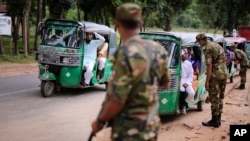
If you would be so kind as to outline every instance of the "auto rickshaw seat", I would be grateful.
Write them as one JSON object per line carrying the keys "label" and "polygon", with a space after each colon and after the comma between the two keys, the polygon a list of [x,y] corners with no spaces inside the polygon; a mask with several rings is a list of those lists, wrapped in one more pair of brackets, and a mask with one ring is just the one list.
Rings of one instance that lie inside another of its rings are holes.
{"label": "auto rickshaw seat", "polygon": [[199,84],[198,76],[196,75],[194,75],[192,83],[192,86],[195,92],[197,92]]}
{"label": "auto rickshaw seat", "polygon": [[[108,50],[108,46],[109,46],[108,42],[105,42],[99,46],[97,52],[97,57],[98,59],[104,56],[106,58],[107,58]],[[105,54],[103,56],[99,56],[99,54]],[[105,43],[107,46],[107,48],[104,48]]]}

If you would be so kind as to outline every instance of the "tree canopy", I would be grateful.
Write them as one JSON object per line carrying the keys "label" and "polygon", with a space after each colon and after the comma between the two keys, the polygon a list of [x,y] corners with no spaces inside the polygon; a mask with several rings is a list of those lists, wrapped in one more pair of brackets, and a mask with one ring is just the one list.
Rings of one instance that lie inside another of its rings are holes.
{"label": "tree canopy", "polygon": [[[172,0],[35,0],[37,1],[29,0],[10,0],[6,1],[2,1],[7,5],[7,15],[11,16],[13,21],[13,39],[16,47],[16,42],[18,39],[19,24],[23,26],[27,24],[36,25],[45,18],[58,18],[90,21],[105,24],[109,26],[113,25],[113,19],[115,16],[115,10],[118,5],[125,2],[133,2],[139,4],[143,10],[143,15],[144,27],[157,27],[167,31],[171,30],[173,25],[182,27],[203,28],[212,28],[230,31],[240,25],[245,25],[249,24],[250,16],[250,9],[246,6],[250,4],[250,0],[180,0],[176,1]],[[28,25],[27,28],[21,28],[29,31]],[[29,32],[22,31],[22,33],[28,34]],[[25,22],[29,18],[31,22]],[[18,54],[18,48],[15,53]],[[35,40],[38,40],[37,36]],[[37,46],[35,45],[35,51]],[[22,35],[26,37],[25,34]]]}

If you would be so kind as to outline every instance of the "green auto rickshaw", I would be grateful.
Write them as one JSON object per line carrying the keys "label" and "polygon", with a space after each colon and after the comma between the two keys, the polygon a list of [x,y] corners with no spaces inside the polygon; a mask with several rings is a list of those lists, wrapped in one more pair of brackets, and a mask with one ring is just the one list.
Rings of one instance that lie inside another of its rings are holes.
{"label": "green auto rickshaw", "polygon": [[182,62],[181,57],[181,48],[190,48],[197,56],[201,63],[199,76],[194,80],[196,85],[195,91],[196,93],[193,101],[189,102],[188,105],[189,108],[193,106],[193,105],[197,105],[198,110],[202,112],[204,102],[207,96],[207,92],[205,88],[206,72],[206,67],[204,55],[201,49],[196,42],[196,33],[190,33],[172,32],[159,31],[155,32],[144,32],[140,33],[141,37],[145,39],[152,39],[158,42],[168,51],[169,57],[168,64],[170,76],[170,87],[167,89],[158,89],[159,97],[159,106],[160,104],[159,113],[161,115],[167,115],[176,114],[180,100],[180,87],[181,63]]}
{"label": "green auto rickshaw", "polygon": [[[101,78],[97,77],[97,74],[100,74],[97,69],[98,63],[97,59],[93,69],[93,75],[91,79],[89,87],[93,86],[97,84],[107,84],[108,79],[111,75],[112,64],[107,57],[116,50],[116,34],[114,30],[104,25],[99,24],[90,22],[82,21],[65,20],[57,19],[47,19],[46,21],[39,24],[39,28],[38,32],[41,36],[41,42],[37,52],[36,50],[36,59],[39,65],[39,78],[41,81],[41,92],[42,96],[47,97],[51,96],[62,87],[67,88],[80,88],[80,83],[81,83],[84,71],[83,63],[84,57],[84,48],[85,32],[96,32],[105,37],[108,47],[106,57],[105,67],[101,73]],[[60,35],[62,38],[56,37]]]}
{"label": "green auto rickshaw", "polygon": [[249,64],[248,67],[250,67],[250,41],[247,41],[245,47],[245,52],[247,56],[249,61],[248,60]]}

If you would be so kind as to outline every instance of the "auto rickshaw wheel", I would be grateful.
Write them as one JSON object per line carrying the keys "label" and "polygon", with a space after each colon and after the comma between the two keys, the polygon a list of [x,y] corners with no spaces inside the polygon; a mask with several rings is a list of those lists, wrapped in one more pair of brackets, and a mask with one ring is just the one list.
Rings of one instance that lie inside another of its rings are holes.
{"label": "auto rickshaw wheel", "polygon": [[203,101],[199,101],[197,104],[197,107],[198,111],[203,111]]}
{"label": "auto rickshaw wheel", "polygon": [[43,97],[48,97],[52,96],[55,92],[56,86],[54,81],[42,81],[41,86],[41,93]]}
{"label": "auto rickshaw wheel", "polygon": [[105,82],[105,88],[108,89],[108,82]]}

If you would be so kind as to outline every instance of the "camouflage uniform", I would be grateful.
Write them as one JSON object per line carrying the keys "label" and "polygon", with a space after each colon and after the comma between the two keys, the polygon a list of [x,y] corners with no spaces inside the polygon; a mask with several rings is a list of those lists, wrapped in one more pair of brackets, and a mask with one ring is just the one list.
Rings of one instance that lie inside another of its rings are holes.
{"label": "camouflage uniform", "polygon": [[[97,120],[92,123],[92,129],[94,133],[101,129],[105,122],[109,120],[109,124],[112,128],[112,133],[111,135],[112,141],[156,141],[157,135],[160,128],[160,119],[158,114],[158,86],[167,87],[169,80],[168,69],[167,65],[168,59],[167,51],[158,43],[151,40],[143,40],[138,34],[138,30],[142,22],[141,19],[141,9],[138,5],[131,3],[125,3],[116,8],[116,26],[118,26],[118,30],[124,42],[122,46],[119,47],[110,59],[113,64],[113,78],[108,82],[107,94]],[[123,36],[130,36],[130,37],[126,38]],[[121,32],[128,30],[127,32]]]}
{"label": "camouflage uniform", "polygon": [[209,82],[209,88],[208,90],[209,96],[208,98],[211,103],[211,106],[212,120],[205,122],[201,123],[205,126],[210,126],[219,127],[221,123],[221,115],[223,108],[223,103],[222,99],[224,98],[224,94],[225,90],[227,77],[228,75],[226,65],[226,59],[224,49],[218,44],[214,42],[211,42],[207,40],[205,34],[198,34],[196,37],[197,41],[204,39],[208,42],[204,45],[203,50],[206,60],[206,64],[208,65],[212,65],[212,70]]}
{"label": "camouflage uniform", "polygon": [[239,74],[241,78],[241,85],[245,85],[246,81],[246,74],[248,66],[248,59],[246,55],[242,50],[236,49],[234,51],[235,55],[235,59],[239,61],[240,65],[240,70]]}
{"label": "camouflage uniform", "polygon": [[[155,103],[158,102],[157,85],[158,83],[165,85],[168,83],[169,79],[167,74],[168,72],[167,63],[167,53],[165,49],[157,43],[152,41],[146,41],[142,39],[137,35],[132,37],[119,48],[114,55],[113,64],[113,69],[116,75],[110,83],[107,92],[107,99],[111,96],[115,96],[121,100],[125,101],[125,105],[123,109],[120,114],[115,117],[112,122],[112,139],[115,141],[119,141],[123,140],[130,141],[154,141],[158,131],[160,127],[160,120],[158,116],[159,115],[155,115],[152,121],[148,124],[144,121],[139,120],[133,117],[143,114],[148,114],[152,108]],[[152,50],[150,54],[152,55],[152,60],[150,60],[146,50],[148,45],[151,45]],[[144,75],[147,67],[150,63],[152,69],[149,69],[149,75]],[[156,83],[153,82],[154,78],[158,78]]]}
{"label": "camouflage uniform", "polygon": [[[168,57],[167,51],[158,43],[151,40],[144,40],[138,35],[133,35],[127,40],[117,49],[112,58],[114,75],[113,79],[109,83],[107,91],[107,95],[105,101],[109,101],[109,99],[115,97],[124,103],[125,103],[120,113],[113,118],[110,124],[112,128],[112,136],[111,134],[112,141],[155,141],[160,127],[160,119],[157,113],[159,109],[156,109],[156,114],[152,116],[149,116],[149,114],[158,101],[158,85],[167,86],[169,79],[167,64],[168,60],[167,55]],[[116,11],[116,19],[120,20],[120,22],[128,22],[128,20],[136,20],[141,18],[141,9],[138,5],[130,3],[125,3],[118,7]],[[153,117],[148,121],[147,122],[148,117]]]}
{"label": "camouflage uniform", "polygon": [[209,99],[211,103],[212,116],[217,116],[221,114],[222,113],[223,105],[222,100],[220,100],[224,98],[224,94],[226,85],[227,74],[226,65],[225,59],[226,60],[223,48],[218,44],[213,42],[209,42],[209,40],[206,46],[205,46],[203,50],[205,55],[206,60],[206,64],[212,64],[212,72],[211,77],[209,81],[209,91],[208,89],[209,95]]}

